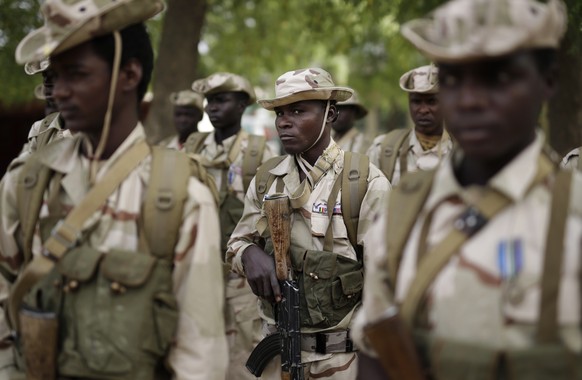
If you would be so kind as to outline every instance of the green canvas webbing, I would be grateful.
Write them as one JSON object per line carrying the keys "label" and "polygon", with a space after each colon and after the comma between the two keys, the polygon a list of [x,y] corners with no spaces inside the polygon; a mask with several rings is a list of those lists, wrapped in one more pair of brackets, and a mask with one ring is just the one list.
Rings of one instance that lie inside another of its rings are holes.
{"label": "green canvas webbing", "polygon": [[202,150],[204,141],[211,132],[195,132],[190,134],[185,142],[183,146],[186,153],[193,153],[198,154]]}
{"label": "green canvas webbing", "polygon": [[404,142],[409,136],[412,130],[407,128],[405,129],[397,129],[390,132],[384,137],[380,145],[379,168],[385,175],[389,181],[392,181],[397,159],[400,157],[401,161],[401,170],[403,174],[407,169],[405,162],[407,158],[407,152],[401,152],[401,149]]}
{"label": "green canvas webbing", "polygon": [[[342,215],[348,234],[350,242],[358,254],[358,259],[361,259],[361,250],[357,243],[357,235],[360,207],[367,190],[369,169],[369,158],[365,155],[352,152],[344,152],[344,169],[342,172],[341,200],[342,208]],[[258,169],[255,181],[255,187],[258,200],[262,204],[264,195],[266,195],[276,178],[269,172],[282,162],[286,156],[278,156],[267,161],[262,165]]]}
{"label": "green canvas webbing", "polygon": [[246,151],[243,157],[242,165],[243,187],[245,194],[251,182],[257,173],[257,169],[261,163],[266,143],[266,138],[262,136],[250,134]]}

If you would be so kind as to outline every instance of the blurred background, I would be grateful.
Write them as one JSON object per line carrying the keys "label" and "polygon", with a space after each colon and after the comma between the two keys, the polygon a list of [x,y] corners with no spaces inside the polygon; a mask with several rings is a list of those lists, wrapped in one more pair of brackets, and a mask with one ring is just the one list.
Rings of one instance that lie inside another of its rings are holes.
{"label": "blurred background", "polygon": [[[434,0],[167,0],[167,9],[148,24],[157,55],[153,81],[143,106],[143,116],[150,139],[157,142],[173,133],[171,106],[168,97],[171,92],[190,88],[192,81],[218,71],[227,71],[246,76],[255,87],[258,98],[273,96],[275,79],[285,71],[312,66],[323,67],[331,73],[336,84],[350,86],[359,92],[362,102],[370,111],[357,127],[372,137],[395,128],[405,127],[409,124],[407,97],[398,87],[399,77],[411,68],[430,63],[399,35],[400,24],[410,19],[423,15],[445,1]],[[14,51],[18,43],[29,31],[42,25],[39,0],[0,0],[0,169],[1,175],[11,159],[17,155],[33,122],[43,117],[43,101],[34,98],[34,87],[43,81],[40,75],[29,76],[14,61]],[[540,124],[546,131],[551,144],[561,155],[582,144],[582,0],[566,0],[569,16],[569,29],[559,55],[561,74],[558,94],[541,115]],[[242,127],[256,133],[263,133],[277,144],[273,113],[254,105],[247,109]],[[212,127],[206,117],[199,126],[199,130],[208,130]]]}

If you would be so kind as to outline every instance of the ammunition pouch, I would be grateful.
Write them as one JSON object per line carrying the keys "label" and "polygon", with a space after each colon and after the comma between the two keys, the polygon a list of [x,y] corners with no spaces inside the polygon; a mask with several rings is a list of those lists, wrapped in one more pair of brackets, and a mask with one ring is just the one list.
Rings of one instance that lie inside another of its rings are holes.
{"label": "ammunition pouch", "polygon": [[72,249],[59,261],[48,275],[40,281],[25,298],[24,303],[37,310],[57,312],[59,320],[59,343],[58,368],[59,376],[68,377],[111,379],[159,379],[158,367],[168,350],[176,331],[178,314],[176,301],[172,291],[172,263],[143,253],[118,250],[113,250],[105,254],[87,246],[80,246]]}
{"label": "ammunition pouch", "polygon": [[431,340],[427,339],[425,334],[416,334],[415,339],[422,355],[433,372],[434,380],[459,380],[463,379],[490,380],[504,379],[511,380],[540,380],[563,379],[582,379],[582,364],[580,364],[580,356],[558,343],[554,344],[539,344],[531,348],[501,351],[495,348],[481,346],[474,344],[449,341],[436,338]]}
{"label": "ammunition pouch", "polygon": [[[290,255],[295,274],[298,279],[300,292],[301,327],[327,328],[337,326],[349,312],[360,303],[361,299],[363,283],[363,266],[360,262],[332,252],[324,251],[306,250],[303,255]],[[272,306],[263,301],[263,311],[272,318]]]}

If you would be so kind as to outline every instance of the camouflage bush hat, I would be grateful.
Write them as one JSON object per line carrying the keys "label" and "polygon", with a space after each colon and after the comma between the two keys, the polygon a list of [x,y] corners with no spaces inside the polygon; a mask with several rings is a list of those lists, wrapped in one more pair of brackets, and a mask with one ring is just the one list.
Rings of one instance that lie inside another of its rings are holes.
{"label": "camouflage bush hat", "polygon": [[50,56],[64,51],[98,36],[104,35],[124,28],[133,24],[144,21],[163,10],[164,4],[162,0],[47,0],[41,5],[41,10],[45,19],[45,24],[40,28],[31,32],[19,43],[15,54],[17,63],[22,64],[27,62],[40,61]]}
{"label": "camouflage bush hat", "polygon": [[192,106],[198,108],[202,112],[204,112],[203,102],[204,98],[202,94],[189,90],[182,90],[184,91],[175,92],[170,95],[170,99],[171,103],[175,106]]}
{"label": "camouflage bush hat", "polygon": [[352,96],[348,99],[344,101],[337,102],[337,106],[350,106],[355,107],[357,111],[356,116],[357,119],[360,119],[366,116],[368,112],[367,108],[364,107],[361,103],[359,99],[358,93],[354,90]]}
{"label": "camouflage bush hat", "polygon": [[267,110],[272,110],[276,107],[293,103],[304,100],[330,100],[345,101],[351,97],[353,90],[346,87],[339,87],[335,85],[331,76],[328,72],[320,68],[306,68],[287,72],[280,76],[275,83],[275,98],[259,100],[258,103]]}
{"label": "camouflage bush hat", "polygon": [[249,105],[256,101],[256,97],[254,89],[248,80],[242,76],[231,73],[223,72],[217,72],[205,78],[194,81],[191,88],[196,92],[201,93],[205,96],[223,92],[245,92],[249,97]]}
{"label": "camouflage bush hat", "polygon": [[488,57],[502,56],[518,50],[538,48],[557,48],[566,30],[566,9],[562,0],[549,0],[544,3],[534,0],[452,0],[434,10],[428,18],[413,20],[404,24],[401,31],[404,37],[413,43],[418,49],[432,60],[438,62],[463,62]]}
{"label": "camouflage bush hat", "polygon": [[402,90],[411,93],[420,93],[433,94],[438,93],[439,89],[438,78],[438,68],[433,65],[426,65],[411,70],[401,76],[399,83]]}
{"label": "camouflage bush hat", "polygon": [[50,63],[49,59],[47,58],[46,58],[39,61],[34,61],[28,62],[24,65],[24,69],[25,73],[29,75],[33,75],[44,71],[49,67]]}

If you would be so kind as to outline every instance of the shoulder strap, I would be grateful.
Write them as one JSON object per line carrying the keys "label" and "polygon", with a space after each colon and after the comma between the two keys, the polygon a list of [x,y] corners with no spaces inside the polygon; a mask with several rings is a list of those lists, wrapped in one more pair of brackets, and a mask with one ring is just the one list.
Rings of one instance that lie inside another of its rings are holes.
{"label": "shoulder strap", "polygon": [[258,168],[255,181],[255,187],[257,195],[259,202],[263,203],[263,198],[267,193],[275,179],[275,177],[269,172],[278,165],[284,160],[286,156],[284,155],[271,158],[265,162]]}
{"label": "shoulder strap", "polygon": [[557,303],[560,289],[561,273],[563,263],[564,249],[564,239],[566,223],[568,218],[568,213],[572,183],[572,171],[568,170],[562,170],[557,173],[552,193],[551,211],[546,241],[543,272],[541,286],[540,314],[537,329],[537,333],[536,338],[539,343],[551,343],[556,342],[559,338],[557,334],[558,329],[557,324]]}
{"label": "shoulder strap", "polygon": [[24,263],[29,262],[32,257],[32,241],[43,200],[44,193],[54,172],[47,166],[42,164],[35,155],[31,155],[25,162],[19,175],[17,185],[17,205],[23,240],[23,247]]}
{"label": "shoulder strap", "polygon": [[266,143],[266,138],[262,136],[250,134],[248,139],[248,143],[246,151],[243,157],[242,166],[243,186],[245,194],[251,182],[257,172],[257,168],[260,166],[262,160]]}
{"label": "shoulder strap", "polygon": [[398,186],[393,188],[389,196],[388,215],[386,235],[388,244],[387,249],[389,253],[387,265],[389,270],[392,285],[395,286],[397,278],[397,274],[404,248],[413,227],[430,191],[435,173],[435,170],[428,170],[411,173],[402,179]]}
{"label": "shoulder strap", "polygon": [[399,151],[403,143],[410,133],[411,129],[408,128],[404,129],[397,129],[390,132],[383,138],[380,147],[379,168],[385,175],[390,182],[392,179],[396,163],[399,156]]}
{"label": "shoulder strap", "polygon": [[360,210],[363,199],[367,191],[369,170],[369,160],[368,156],[352,152],[344,152],[344,169],[342,175],[341,194],[342,214],[350,242],[360,256],[361,254],[360,249],[358,249],[357,236]]}
{"label": "shoulder strap", "polygon": [[190,134],[185,142],[183,146],[185,152],[190,153],[198,153],[202,150],[203,144],[205,140],[210,133],[211,132],[195,132]]}
{"label": "shoulder strap", "polygon": [[37,137],[37,150],[48,144],[51,140],[55,133],[57,133],[57,129],[53,128],[49,129],[50,124],[59,116],[59,112],[54,112],[44,118],[42,122],[39,130],[39,134]]}
{"label": "shoulder strap", "polygon": [[191,174],[190,159],[184,154],[178,151],[154,146],[152,152],[151,176],[149,181],[141,215],[145,235],[151,254],[159,258],[172,258],[178,237],[180,226],[182,222],[182,212],[184,203],[187,198],[187,190],[188,180]]}

